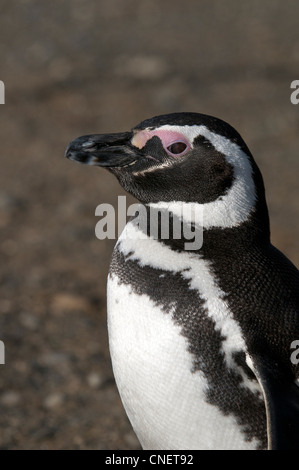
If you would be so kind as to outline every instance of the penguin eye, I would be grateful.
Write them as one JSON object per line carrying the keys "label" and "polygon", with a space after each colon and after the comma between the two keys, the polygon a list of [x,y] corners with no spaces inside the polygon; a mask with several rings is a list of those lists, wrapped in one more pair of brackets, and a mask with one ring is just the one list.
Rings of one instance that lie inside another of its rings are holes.
{"label": "penguin eye", "polygon": [[169,153],[177,155],[181,154],[186,150],[187,146],[187,144],[183,142],[175,142],[168,146],[167,149],[169,152]]}

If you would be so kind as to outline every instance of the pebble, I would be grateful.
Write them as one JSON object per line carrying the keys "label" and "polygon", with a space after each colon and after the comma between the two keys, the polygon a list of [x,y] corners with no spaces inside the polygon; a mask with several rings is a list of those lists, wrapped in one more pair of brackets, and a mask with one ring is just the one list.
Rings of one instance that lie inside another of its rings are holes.
{"label": "pebble", "polygon": [[119,75],[126,76],[131,78],[140,79],[154,80],[162,78],[168,72],[168,68],[165,60],[157,56],[152,56],[136,55],[131,57],[126,56],[122,56],[118,57],[115,66],[116,73]]}
{"label": "pebble", "polygon": [[37,329],[39,322],[37,318],[33,315],[30,313],[26,312],[22,312],[20,316],[20,321],[23,326],[29,330],[31,330],[32,331]]}
{"label": "pebble", "polygon": [[54,393],[47,396],[44,401],[44,406],[49,409],[51,409],[55,408],[59,406],[63,403],[63,395],[58,393]]}
{"label": "pebble", "polygon": [[11,407],[16,405],[20,402],[21,396],[18,392],[14,391],[7,391],[1,395],[0,400],[1,404],[7,406]]}
{"label": "pebble", "polygon": [[85,311],[89,309],[89,304],[87,300],[83,297],[74,294],[68,293],[59,293],[53,296],[51,307],[54,313],[60,313],[76,311]]}
{"label": "pebble", "polygon": [[39,363],[45,366],[50,367],[67,363],[70,361],[70,355],[67,354],[62,352],[49,351],[42,354],[39,358]]}
{"label": "pebble", "polygon": [[95,372],[91,372],[87,377],[87,382],[90,387],[96,389],[94,388],[99,388],[103,383],[104,382],[104,378],[101,375],[101,374]]}

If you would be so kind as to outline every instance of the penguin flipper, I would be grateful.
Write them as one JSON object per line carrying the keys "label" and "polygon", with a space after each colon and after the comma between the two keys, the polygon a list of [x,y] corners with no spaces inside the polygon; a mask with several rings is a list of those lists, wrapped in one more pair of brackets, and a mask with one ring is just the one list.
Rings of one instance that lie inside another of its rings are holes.
{"label": "penguin flipper", "polygon": [[261,385],[263,389],[266,407],[267,421],[268,445],[268,450],[299,450],[299,388],[295,382],[284,380],[279,380],[275,378],[267,371],[259,369],[259,377]]}

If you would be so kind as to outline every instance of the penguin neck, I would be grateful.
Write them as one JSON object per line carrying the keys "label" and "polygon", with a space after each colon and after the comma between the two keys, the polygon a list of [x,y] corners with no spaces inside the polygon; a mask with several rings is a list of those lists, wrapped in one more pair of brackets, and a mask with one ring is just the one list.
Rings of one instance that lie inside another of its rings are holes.
{"label": "penguin neck", "polygon": [[208,257],[212,259],[217,256],[222,257],[228,257],[232,259],[237,259],[246,252],[251,253],[264,250],[270,245],[270,237],[269,226],[262,221],[258,224],[254,213],[252,218],[238,226],[227,228],[216,228],[205,230],[203,232],[203,244],[199,253],[201,256]]}
{"label": "penguin neck", "polygon": [[[224,196],[220,196],[217,200],[203,204],[198,202],[169,201],[151,202],[146,203],[146,207],[159,211],[165,211],[180,219],[182,224],[190,226],[193,222],[195,214],[198,225],[202,230],[202,246],[198,251],[201,256],[208,252],[212,257],[213,252],[229,256],[238,251],[262,249],[270,244],[270,225],[264,185],[262,176],[255,162],[252,159],[252,175],[247,182],[241,177]],[[170,236],[168,240],[161,240],[174,249],[187,251],[184,237],[180,240]]]}
{"label": "penguin neck", "polygon": [[[204,214],[202,205],[194,203],[192,207],[199,210],[199,217],[202,213],[202,224],[193,224],[189,219],[185,220],[179,217],[171,210],[175,206],[170,204],[167,210],[163,204],[159,205],[146,204],[147,216],[147,227],[146,231],[148,236],[153,236],[152,228],[153,214],[156,225],[154,232],[156,239],[165,244],[171,249],[177,251],[190,251],[191,254],[212,258],[215,256],[236,257],[237,254],[246,251],[265,249],[270,243],[270,233],[268,212],[265,199],[261,197],[246,221],[232,225],[229,223],[225,226],[210,226],[206,227],[204,223]],[[174,226],[180,227],[180,237],[176,236]],[[163,225],[169,221],[169,228],[165,236],[165,230]],[[201,242],[198,248],[196,243],[189,245],[192,239],[197,242]],[[187,234],[185,228],[188,227]]]}

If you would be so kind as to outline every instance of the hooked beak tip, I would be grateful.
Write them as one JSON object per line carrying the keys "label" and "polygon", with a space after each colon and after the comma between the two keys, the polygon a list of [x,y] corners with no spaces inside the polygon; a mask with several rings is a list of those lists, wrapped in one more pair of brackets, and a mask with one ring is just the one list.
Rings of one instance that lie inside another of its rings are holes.
{"label": "hooked beak tip", "polygon": [[65,151],[65,157],[73,161],[94,166],[113,167],[119,167],[126,166],[136,160],[136,153],[130,144],[132,133],[128,131],[128,133],[99,135],[91,135],[83,136],[73,140],[68,146]]}

